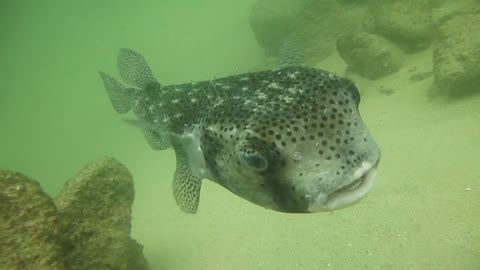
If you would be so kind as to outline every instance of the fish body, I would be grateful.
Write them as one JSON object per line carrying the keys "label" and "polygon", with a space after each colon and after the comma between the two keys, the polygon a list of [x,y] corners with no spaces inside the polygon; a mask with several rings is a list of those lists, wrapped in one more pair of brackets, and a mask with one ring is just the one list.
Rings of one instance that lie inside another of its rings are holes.
{"label": "fish body", "polygon": [[131,86],[126,86],[107,74],[100,73],[113,105],[117,112],[122,113],[132,110],[136,117],[132,122],[143,129],[146,140],[154,150],[174,149],[177,161],[173,184],[174,195],[177,203],[184,212],[193,213],[197,211],[202,180],[208,179],[221,185],[235,194],[265,208],[283,212],[302,213],[330,211],[354,204],[366,195],[372,186],[380,156],[380,150],[361,118],[358,109],[360,98],[358,90],[352,81],[322,70],[300,66],[286,66],[279,69],[241,74],[200,82],[164,86],[157,82],[143,57],[133,50],[121,49],[118,60],[121,79]]}

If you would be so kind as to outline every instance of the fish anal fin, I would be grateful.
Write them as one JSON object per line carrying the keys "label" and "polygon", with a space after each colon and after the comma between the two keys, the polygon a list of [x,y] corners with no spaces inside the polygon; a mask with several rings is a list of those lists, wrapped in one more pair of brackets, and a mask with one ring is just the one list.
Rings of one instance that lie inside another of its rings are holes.
{"label": "fish anal fin", "polygon": [[169,148],[170,147],[170,143],[168,139],[164,136],[161,135],[154,131],[145,128],[144,132],[144,136],[150,146],[153,150],[165,150]]}
{"label": "fish anal fin", "polygon": [[198,208],[200,196],[201,184],[201,180],[193,175],[189,167],[186,159],[181,155],[177,152],[177,163],[176,170],[174,174],[173,189],[174,196],[177,204],[185,213],[194,214],[196,213]]}

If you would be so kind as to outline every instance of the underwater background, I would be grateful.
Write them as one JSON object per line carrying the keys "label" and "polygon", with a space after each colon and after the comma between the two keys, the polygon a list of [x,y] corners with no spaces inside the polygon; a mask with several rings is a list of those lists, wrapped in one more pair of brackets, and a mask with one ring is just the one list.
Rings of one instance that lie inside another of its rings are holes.
{"label": "underwater background", "polygon": [[[135,181],[135,200],[133,206],[132,236],[144,246],[144,254],[153,269],[480,269],[480,94],[456,97],[443,93],[429,93],[435,77],[411,81],[412,70],[432,72],[432,46],[402,56],[402,66],[394,73],[371,80],[355,74],[350,77],[359,85],[362,98],[360,109],[363,118],[383,151],[375,186],[370,194],[357,205],[330,213],[306,214],[284,214],[264,209],[238,197],[210,181],[204,181],[199,209],[196,215],[183,214],[176,205],[170,188],[176,160],[173,151],[152,151],[139,131],[126,124],[113,109],[98,74],[99,70],[115,70],[118,49],[125,47],[139,51],[148,61],[158,81],[164,85],[203,80],[249,71],[274,67],[255,38],[249,20],[254,0],[234,1],[207,0],[203,1],[61,1],[3,0],[0,4],[1,39],[0,46],[0,168],[21,172],[39,181],[44,190],[54,197],[86,163],[103,156],[113,156],[129,169]],[[346,63],[334,52],[310,65],[345,75]]]}

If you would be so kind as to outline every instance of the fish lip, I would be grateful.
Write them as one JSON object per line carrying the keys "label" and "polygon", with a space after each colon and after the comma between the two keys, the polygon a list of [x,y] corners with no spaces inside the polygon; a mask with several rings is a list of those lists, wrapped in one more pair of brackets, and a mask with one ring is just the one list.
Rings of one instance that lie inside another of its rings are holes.
{"label": "fish lip", "polygon": [[310,208],[309,206],[309,212],[320,212],[331,211],[352,205],[358,202],[368,194],[372,187],[377,173],[377,168],[379,161],[378,159],[373,165],[370,163],[366,163],[362,164],[361,173],[354,177],[353,180],[329,194],[322,193],[318,195],[316,200]]}

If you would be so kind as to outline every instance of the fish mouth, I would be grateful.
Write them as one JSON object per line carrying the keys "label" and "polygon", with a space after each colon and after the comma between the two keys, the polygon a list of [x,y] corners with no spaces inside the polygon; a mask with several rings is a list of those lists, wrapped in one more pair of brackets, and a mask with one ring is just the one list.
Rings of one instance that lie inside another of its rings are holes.
{"label": "fish mouth", "polygon": [[329,194],[322,193],[318,195],[316,201],[309,208],[309,212],[320,212],[331,211],[352,205],[358,202],[369,193],[373,185],[377,172],[378,159],[374,164],[365,161],[360,168],[356,171],[352,177],[353,181],[341,187]]}

